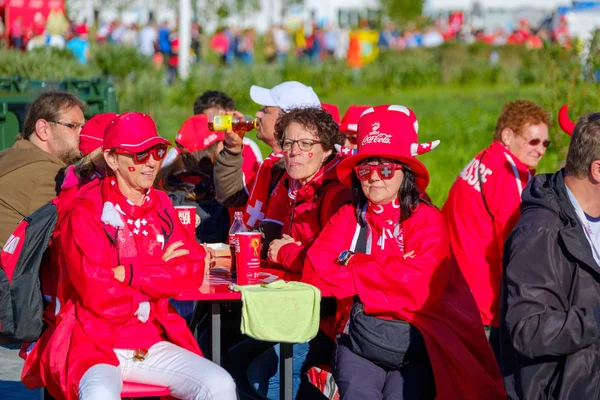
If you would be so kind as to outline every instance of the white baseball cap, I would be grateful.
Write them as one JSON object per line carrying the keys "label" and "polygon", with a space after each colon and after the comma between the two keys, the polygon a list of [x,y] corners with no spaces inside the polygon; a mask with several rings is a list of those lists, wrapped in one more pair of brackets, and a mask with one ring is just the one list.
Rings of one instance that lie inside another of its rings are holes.
{"label": "white baseball cap", "polygon": [[320,100],[312,88],[296,81],[286,81],[270,89],[265,88],[253,85],[250,90],[250,97],[256,103],[263,106],[275,106],[279,107],[286,112],[294,108],[305,107],[321,107]]}

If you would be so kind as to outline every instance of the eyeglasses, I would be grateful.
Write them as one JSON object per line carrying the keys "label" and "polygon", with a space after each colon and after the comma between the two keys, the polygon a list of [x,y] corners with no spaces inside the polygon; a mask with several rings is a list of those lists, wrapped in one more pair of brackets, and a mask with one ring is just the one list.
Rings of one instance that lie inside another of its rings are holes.
{"label": "eyeglasses", "polygon": [[386,164],[370,165],[367,164],[363,165],[355,166],[354,170],[358,177],[360,181],[365,181],[369,180],[375,170],[380,179],[385,180],[389,180],[393,178],[396,170],[401,170],[404,168],[400,165],[396,164]]}
{"label": "eyeglasses", "polygon": [[82,129],[84,124],[75,123],[69,123],[58,121],[48,121],[51,123],[57,124],[76,130],[77,133],[80,133]]}
{"label": "eyeglasses", "polygon": [[142,152],[135,153],[120,149],[117,149],[115,153],[120,154],[129,155],[133,156],[134,163],[138,164],[142,164],[146,163],[149,159],[151,154],[155,160],[159,161],[163,159],[166,155],[167,150],[167,146],[162,145],[160,146],[156,146]]}
{"label": "eyeglasses", "polygon": [[287,140],[282,141],[281,143],[281,147],[283,151],[287,151],[291,150],[294,144],[297,143],[300,149],[301,150],[306,152],[312,150],[312,149],[316,143],[317,144],[321,143],[321,141],[312,140],[308,139],[292,140],[285,139]]}
{"label": "eyeglasses", "polygon": [[550,140],[546,140],[542,141],[542,140],[537,138],[535,139],[527,139],[523,138],[527,144],[528,144],[533,147],[537,147],[541,142],[544,148],[548,148],[551,143],[551,141]]}

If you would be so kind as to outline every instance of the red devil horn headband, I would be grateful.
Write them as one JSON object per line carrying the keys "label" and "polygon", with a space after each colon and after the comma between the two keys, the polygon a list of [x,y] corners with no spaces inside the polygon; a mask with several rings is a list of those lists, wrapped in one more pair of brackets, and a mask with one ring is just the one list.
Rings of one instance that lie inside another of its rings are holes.
{"label": "red devil horn headband", "polygon": [[569,135],[572,135],[574,129],[576,124],[569,118],[568,111],[568,107],[564,104],[560,109],[558,115],[558,121],[560,126],[563,131]]}
{"label": "red devil horn headband", "polygon": [[440,140],[435,140],[435,141],[424,143],[423,144],[413,143],[411,146],[411,154],[413,157],[415,156],[424,154],[434,149],[440,144]]}

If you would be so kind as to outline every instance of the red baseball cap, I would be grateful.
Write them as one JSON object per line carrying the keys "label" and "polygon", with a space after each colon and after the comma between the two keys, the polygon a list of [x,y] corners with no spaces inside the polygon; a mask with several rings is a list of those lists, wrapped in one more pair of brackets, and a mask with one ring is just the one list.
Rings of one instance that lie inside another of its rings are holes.
{"label": "red baseball cap", "polygon": [[105,129],[109,122],[119,115],[115,113],[95,114],[91,119],[86,122],[81,131],[80,137],[79,149],[83,157],[97,149],[102,147]]}
{"label": "red baseball cap", "polygon": [[340,113],[339,109],[336,105],[325,103],[321,103],[321,105],[322,109],[328,112],[334,119],[337,124],[340,125]]}
{"label": "red baseball cap", "polygon": [[347,134],[356,134],[358,127],[358,122],[362,113],[371,107],[369,106],[351,105],[346,112],[343,117],[341,121],[340,132]]}
{"label": "red baseball cap", "polygon": [[379,157],[397,160],[410,166],[415,175],[417,187],[424,192],[429,182],[429,174],[426,167],[414,157],[426,153],[439,146],[439,140],[422,144],[418,144],[418,122],[415,113],[406,107],[398,105],[383,105],[381,106],[371,107],[364,111],[358,122],[357,141],[357,153],[342,159],[337,168],[338,179],[347,187],[351,187],[353,167],[363,160],[372,157]]}
{"label": "red baseball cap", "polygon": [[184,149],[184,151],[191,153],[202,150],[219,141],[224,141],[224,132],[213,132],[208,129],[208,116],[201,114],[188,118],[183,124],[179,130],[175,138],[175,142]]}
{"label": "red baseball cap", "polygon": [[103,150],[117,148],[134,153],[138,153],[160,144],[171,144],[168,140],[159,136],[154,122],[152,118],[146,114],[134,112],[119,115],[108,123],[105,132],[103,143]]}

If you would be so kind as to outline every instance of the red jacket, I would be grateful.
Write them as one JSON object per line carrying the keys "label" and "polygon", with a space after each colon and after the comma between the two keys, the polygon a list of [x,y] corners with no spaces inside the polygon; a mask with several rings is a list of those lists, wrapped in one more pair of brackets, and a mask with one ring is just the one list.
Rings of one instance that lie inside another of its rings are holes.
{"label": "red jacket", "polygon": [[283,221],[282,233],[290,236],[302,244],[290,243],[281,247],[277,256],[277,262],[287,270],[300,273],[302,272],[307,251],[319,235],[322,229],[333,215],[337,212],[342,205],[351,201],[350,191],[340,183],[335,174],[335,168],[340,161],[337,157],[318,172],[313,179],[296,191],[289,187],[294,184],[286,173],[270,196],[267,211],[267,219],[271,214],[270,209],[272,208],[288,210]]}
{"label": "red jacket", "polygon": [[[56,326],[48,328],[32,350],[23,368],[22,381],[29,389],[44,385],[55,398],[77,399],[79,380],[91,366],[100,363],[119,365],[113,349],[129,340],[123,335],[134,335],[145,345],[160,340],[166,340],[201,355],[196,341],[183,319],[169,304],[168,298],[178,292],[200,287],[204,276],[204,251],[180,223],[168,197],[160,191],[151,190],[143,207],[129,206],[109,177],[101,181],[94,181],[81,189],[73,209],[61,224],[60,229],[71,234],[59,236],[61,272],[67,271],[74,290],[56,317]],[[161,257],[168,245],[180,240],[184,241],[191,254],[164,262]],[[134,314],[144,300],[150,303],[150,319],[142,324]],[[115,225],[114,218],[107,224],[104,210],[109,201],[122,210],[115,215],[122,221]],[[116,280],[111,269],[119,265],[127,267],[124,284]],[[143,337],[148,331],[151,337]]]}
{"label": "red jacket", "polygon": [[[520,215],[519,208],[521,201],[521,193],[534,173],[498,142],[494,142],[491,146],[480,153],[463,169],[450,190],[448,198],[442,209],[448,228],[452,251],[463,274],[472,291],[479,309],[484,325],[499,326],[499,303],[500,283],[502,275],[502,255],[504,242],[515,225]],[[483,195],[479,186],[477,171],[479,171],[483,187]],[[483,196],[488,207],[489,214],[484,204]]]}
{"label": "red jacket", "polygon": [[[332,218],[308,252],[302,280],[316,286],[348,304],[347,300],[358,294],[365,307],[365,313],[375,316],[405,320],[418,328],[424,337],[434,374],[439,399],[495,399],[506,398],[501,375],[492,352],[486,339],[473,297],[451,257],[448,238],[442,215],[435,207],[420,204],[412,216],[401,224],[402,238],[400,245],[404,250],[380,248],[377,239],[373,237],[371,254],[356,253],[345,268],[340,266],[335,261],[341,252],[350,248],[358,230],[354,207],[346,205]],[[338,324],[338,333],[344,329],[345,321]]]}

